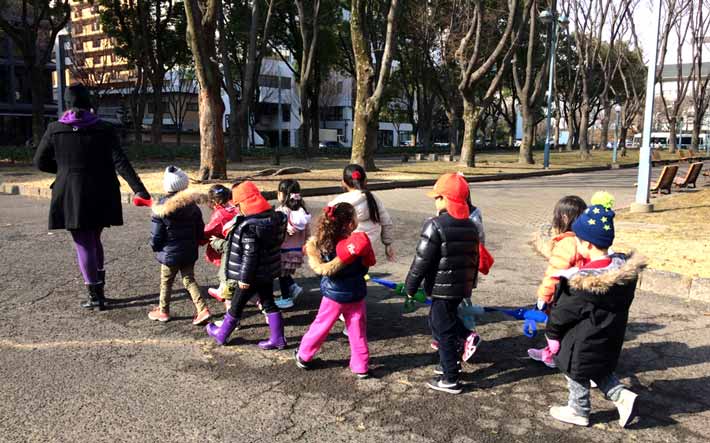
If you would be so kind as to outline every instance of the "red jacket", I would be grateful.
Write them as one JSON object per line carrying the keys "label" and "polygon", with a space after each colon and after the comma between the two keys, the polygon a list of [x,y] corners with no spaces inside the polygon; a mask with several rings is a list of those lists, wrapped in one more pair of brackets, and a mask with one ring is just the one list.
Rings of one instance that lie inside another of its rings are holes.
{"label": "red jacket", "polygon": [[[216,206],[207,225],[204,227],[204,236],[202,244],[208,244],[210,238],[213,236],[220,238],[225,238],[223,233],[224,225],[233,219],[234,219],[237,214],[236,207],[227,204],[227,206]],[[221,263],[221,252],[216,251],[212,247],[208,245],[205,254],[207,261],[219,267]]]}

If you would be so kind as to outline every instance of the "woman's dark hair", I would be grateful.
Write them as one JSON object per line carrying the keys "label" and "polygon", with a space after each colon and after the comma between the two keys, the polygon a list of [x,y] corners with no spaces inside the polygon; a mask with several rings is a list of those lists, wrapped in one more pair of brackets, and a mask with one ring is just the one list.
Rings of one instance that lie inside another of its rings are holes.
{"label": "woman's dark hair", "polygon": [[362,191],[365,195],[371,220],[376,223],[380,223],[380,219],[379,208],[375,199],[371,192],[367,188],[366,181],[367,177],[364,169],[360,165],[354,164],[350,164],[343,169],[343,182],[350,188]]}
{"label": "woman's dark hair", "polygon": [[558,233],[563,233],[571,230],[573,222],[586,210],[587,206],[583,199],[577,196],[565,196],[557,202],[554,208],[552,226],[553,230]]}
{"label": "woman's dark hair", "polygon": [[318,220],[316,230],[316,244],[319,250],[326,254],[331,254],[335,252],[337,243],[350,234],[349,230],[355,218],[356,213],[354,208],[351,204],[343,202],[331,207],[324,208],[324,212]]}
{"label": "woman's dark hair", "polygon": [[211,186],[208,192],[208,200],[211,204],[216,205],[218,204],[222,206],[229,202],[231,197],[231,193],[229,189],[222,185],[217,184],[212,186]]}
{"label": "woman's dark hair", "polygon": [[82,111],[91,109],[91,95],[89,90],[82,83],[77,83],[69,86],[65,89],[64,99],[66,107],[78,117],[81,117]]}
{"label": "woman's dark hair", "polygon": [[280,203],[290,209],[295,211],[303,208],[306,213],[308,213],[305,203],[300,195],[300,185],[297,180],[291,179],[286,179],[279,182],[277,191],[283,194],[283,200],[280,200]]}

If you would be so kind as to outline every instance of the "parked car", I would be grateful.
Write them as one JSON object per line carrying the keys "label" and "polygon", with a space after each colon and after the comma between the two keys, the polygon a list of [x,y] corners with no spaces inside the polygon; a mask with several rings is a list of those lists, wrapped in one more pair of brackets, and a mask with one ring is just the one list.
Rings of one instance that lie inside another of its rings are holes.
{"label": "parked car", "polygon": [[323,149],[334,148],[342,148],[346,147],[339,142],[337,141],[326,141],[324,142],[319,142],[319,148]]}

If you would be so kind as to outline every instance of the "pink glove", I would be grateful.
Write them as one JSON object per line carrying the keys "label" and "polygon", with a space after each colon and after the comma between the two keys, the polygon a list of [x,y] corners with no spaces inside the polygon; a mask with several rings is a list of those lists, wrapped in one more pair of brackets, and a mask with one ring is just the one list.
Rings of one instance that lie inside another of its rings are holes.
{"label": "pink glove", "polygon": [[550,353],[550,354],[555,355],[559,353],[560,347],[560,343],[558,340],[554,340],[546,337],[547,343],[547,348]]}

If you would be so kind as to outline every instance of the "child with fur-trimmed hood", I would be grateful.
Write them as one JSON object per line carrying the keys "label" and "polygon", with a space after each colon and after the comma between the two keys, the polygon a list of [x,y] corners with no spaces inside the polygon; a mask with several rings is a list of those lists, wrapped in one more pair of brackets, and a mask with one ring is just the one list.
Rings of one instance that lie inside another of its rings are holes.
{"label": "child with fur-trimmed hood", "polygon": [[630,309],[634,296],[638,275],[644,265],[643,259],[637,255],[609,254],[614,238],[614,224],[613,197],[606,193],[598,193],[591,198],[592,205],[583,212],[572,225],[577,241],[577,250],[585,260],[585,265],[562,272],[555,294],[546,332],[548,347],[545,352],[552,354],[557,367],[564,373],[568,382],[569,396],[568,405],[551,407],[550,413],[555,419],[575,425],[588,426],[591,408],[590,399],[590,380],[594,382],[608,400],[613,401],[620,415],[619,423],[623,428],[634,418],[636,395],[618,381],[615,371],[622,348]]}
{"label": "child with fur-trimmed hood", "polygon": [[152,320],[167,322],[170,318],[169,306],[173,283],[180,272],[183,284],[191,296],[197,312],[192,324],[198,325],[208,320],[211,316],[194,276],[194,265],[198,258],[199,243],[203,236],[204,224],[201,211],[197,204],[204,200],[204,195],[188,190],[189,181],[186,173],[176,166],[168,166],[165,171],[163,183],[166,196],[153,206],[151,236],[150,245],[161,265],[160,305],[149,312],[148,316]]}

